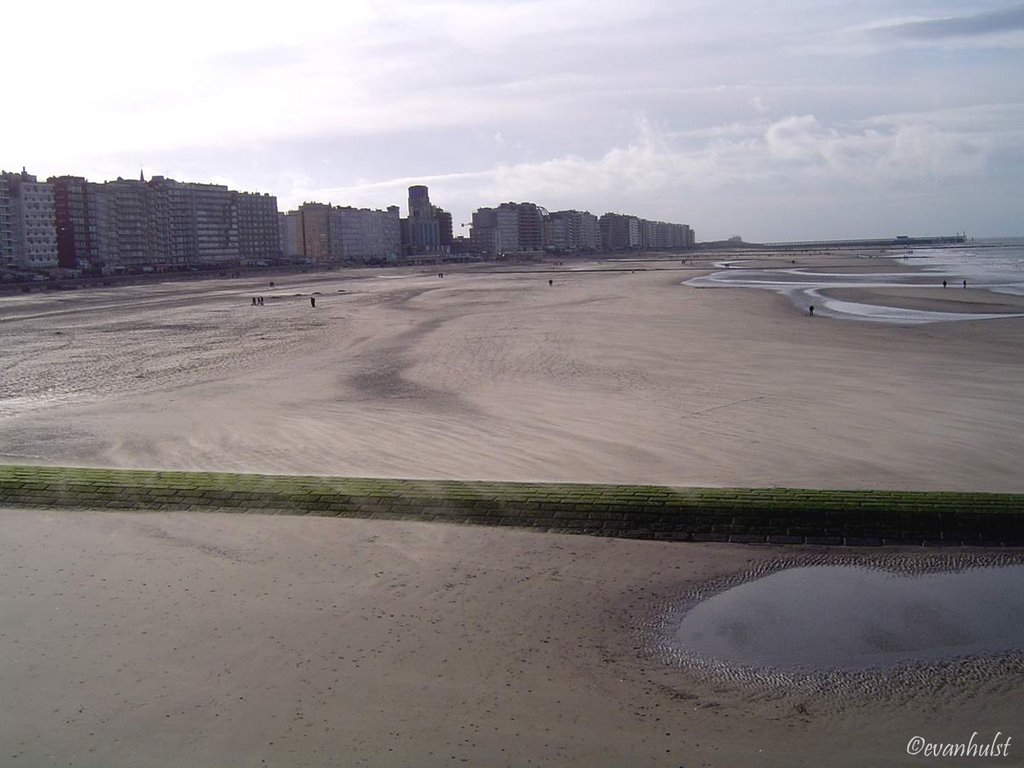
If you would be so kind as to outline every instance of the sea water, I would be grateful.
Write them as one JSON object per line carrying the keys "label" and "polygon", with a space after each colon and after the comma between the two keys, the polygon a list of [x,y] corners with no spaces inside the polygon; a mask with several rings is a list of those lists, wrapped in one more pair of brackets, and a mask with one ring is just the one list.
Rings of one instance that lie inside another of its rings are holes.
{"label": "sea water", "polygon": [[958,278],[957,282],[967,279],[970,286],[985,288],[994,292],[1024,296],[1024,238],[973,241],[959,247],[916,249],[913,254],[926,272]]}

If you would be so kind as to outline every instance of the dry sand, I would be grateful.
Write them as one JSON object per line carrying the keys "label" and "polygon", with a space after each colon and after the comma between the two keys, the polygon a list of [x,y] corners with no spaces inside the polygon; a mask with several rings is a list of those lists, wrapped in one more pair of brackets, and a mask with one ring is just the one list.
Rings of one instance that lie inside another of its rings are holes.
{"label": "dry sand", "polygon": [[14,766],[442,766],[812,766],[919,765],[904,750],[914,734],[932,741],[967,740],[976,729],[988,740],[999,731],[1021,739],[1023,670],[930,693],[863,700],[780,691],[758,693],[738,684],[701,682],[640,652],[634,630],[662,598],[695,583],[753,567],[780,554],[779,548],[622,541],[442,525],[292,517],[0,510],[0,746],[0,764]]}
{"label": "dry sand", "polygon": [[[631,260],[585,269],[586,265],[504,274],[489,268],[445,268],[445,278],[411,269],[329,273],[276,279],[277,288],[246,278],[0,298],[0,461],[439,478],[1007,491],[1024,491],[1024,398],[1024,319],[1008,319],[901,327],[802,316],[785,298],[764,291],[690,288],[680,283],[707,267]],[[813,254],[798,263],[864,267],[865,262]],[[266,307],[249,305],[256,294],[266,295]]]}

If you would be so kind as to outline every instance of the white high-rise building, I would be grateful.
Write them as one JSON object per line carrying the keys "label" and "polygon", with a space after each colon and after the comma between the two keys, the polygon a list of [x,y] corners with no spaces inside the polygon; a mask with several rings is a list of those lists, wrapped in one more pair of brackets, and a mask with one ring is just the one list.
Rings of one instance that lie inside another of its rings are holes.
{"label": "white high-rise building", "polygon": [[13,246],[10,259],[15,266],[31,269],[50,269],[58,266],[56,215],[52,184],[39,182],[35,176],[23,171],[19,173],[5,173],[9,195],[11,240]]}
{"label": "white high-rise building", "polygon": [[398,208],[393,207],[386,211],[345,207],[335,207],[331,213],[331,233],[332,251],[340,260],[360,262],[397,259],[401,252],[400,214]]}

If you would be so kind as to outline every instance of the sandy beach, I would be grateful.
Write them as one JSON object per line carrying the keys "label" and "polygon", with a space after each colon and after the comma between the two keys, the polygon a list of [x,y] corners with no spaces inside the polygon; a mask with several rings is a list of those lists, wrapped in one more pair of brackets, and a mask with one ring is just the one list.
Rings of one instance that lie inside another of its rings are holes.
{"label": "sandy beach", "polygon": [[969,738],[972,731],[1017,735],[1024,709],[1021,668],[923,693],[912,691],[861,698],[783,690],[757,691],[735,682],[702,680],[645,654],[635,630],[663,599],[690,585],[810,550],[627,541],[432,524],[186,513],[41,512],[6,509],[0,534],[0,587],[2,593],[0,737],[5,765],[56,766],[441,766],[810,766],[917,765],[905,747],[914,734],[933,741]]}
{"label": "sandy beach", "polygon": [[[600,264],[572,262],[563,268],[446,267],[443,279],[427,268],[325,273],[277,278],[275,288],[253,278],[3,297],[0,302],[0,460],[10,462],[436,478],[720,485],[1024,491],[1019,459],[1024,453],[1024,319],[901,326],[807,317],[783,297],[766,291],[696,289],[681,283],[708,270],[709,259],[688,262],[633,260]],[[916,288],[859,298],[935,305],[976,299],[973,291]],[[794,258],[800,264],[864,270],[866,259],[816,254]],[[892,269],[883,259],[874,259],[870,268]],[[250,306],[255,295],[265,296],[265,307]],[[789,254],[773,260],[790,267]]]}
{"label": "sandy beach", "polygon": [[[704,290],[682,285],[712,264],[634,260],[552,267],[446,267],[444,273],[405,269],[296,275],[267,283],[246,279],[12,296],[0,299],[0,462],[408,477],[722,485],[1022,491],[1024,320],[1014,319],[898,326],[809,317],[784,296],[761,290]],[[0,510],[0,741],[4,764],[39,766],[601,765],[720,766],[918,765],[905,748],[915,734],[934,741],[1013,735],[1024,714],[1019,663],[949,685],[858,695],[752,687],[737,679],[710,679],[652,657],[638,631],[681,592],[773,561],[836,550],[631,541],[432,524],[249,515]],[[988,295],[913,287],[894,292],[856,288],[862,301],[992,303]],[[856,272],[864,262],[814,253],[800,263]]]}

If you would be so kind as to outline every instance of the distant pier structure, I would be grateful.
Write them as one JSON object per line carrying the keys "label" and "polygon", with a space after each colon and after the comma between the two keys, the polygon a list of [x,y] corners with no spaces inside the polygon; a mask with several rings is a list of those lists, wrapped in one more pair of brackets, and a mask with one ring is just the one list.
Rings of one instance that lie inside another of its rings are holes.
{"label": "distant pier structure", "polygon": [[903,236],[885,239],[866,239],[814,241],[777,242],[759,244],[762,248],[793,250],[798,249],[857,248],[898,247],[949,245],[966,243],[966,235],[958,234],[950,236],[913,237]]}

